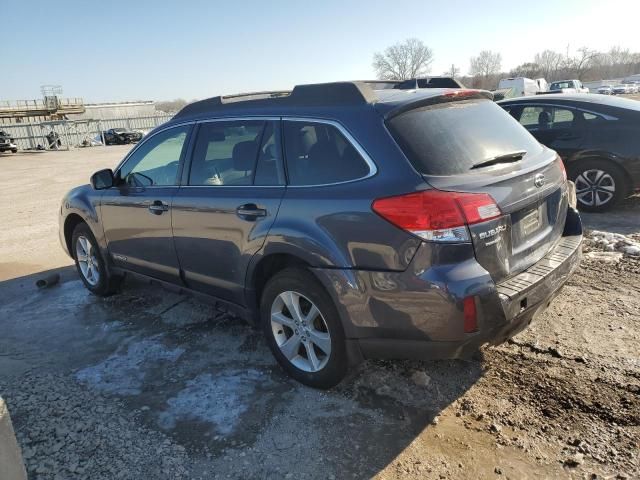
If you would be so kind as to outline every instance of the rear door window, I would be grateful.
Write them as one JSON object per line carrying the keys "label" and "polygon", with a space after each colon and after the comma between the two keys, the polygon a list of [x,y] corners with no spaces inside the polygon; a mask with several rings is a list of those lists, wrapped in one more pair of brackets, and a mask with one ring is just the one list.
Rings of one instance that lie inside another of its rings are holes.
{"label": "rear door window", "polygon": [[220,121],[202,123],[199,128],[193,154],[188,184],[198,186],[252,185],[254,173],[263,132],[266,121]]}
{"label": "rear door window", "polygon": [[472,170],[474,166],[496,157],[522,151],[532,154],[540,153],[543,147],[502,108],[489,100],[465,100],[444,103],[417,108],[401,114],[387,121],[387,125],[392,135],[411,163],[418,172],[429,175],[452,175],[466,173]]}
{"label": "rear door window", "polygon": [[519,121],[524,127],[533,132],[538,131],[566,129],[573,128],[576,117],[573,110],[563,108],[544,105],[538,106],[525,106],[522,110]]}
{"label": "rear door window", "polygon": [[335,126],[325,123],[301,121],[284,121],[285,154],[289,183],[295,186],[319,185],[336,183],[358,179],[367,176],[370,170],[366,162],[351,143]]}

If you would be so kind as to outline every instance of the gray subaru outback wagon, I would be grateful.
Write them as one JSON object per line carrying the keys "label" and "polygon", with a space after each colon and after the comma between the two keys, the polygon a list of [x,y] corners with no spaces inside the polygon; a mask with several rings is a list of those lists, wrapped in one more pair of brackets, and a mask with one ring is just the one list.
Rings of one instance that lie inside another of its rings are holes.
{"label": "gray subaru outback wagon", "polygon": [[217,97],[188,105],[171,120],[146,136],[115,169],[96,172],[88,185],[75,188],[63,199],[60,216],[60,242],[75,261],[82,281],[90,291],[100,296],[114,293],[124,275],[139,275],[222,302],[263,329],[266,340],[280,365],[294,378],[310,386],[327,388],[339,383],[351,366],[366,358],[456,358],[468,356],[485,343],[498,344],[526,327],[537,313],[545,309],[580,262],[582,228],[562,163],[555,152],[541,145],[484,91],[459,89],[375,90],[360,81],[296,86],[292,91]]}

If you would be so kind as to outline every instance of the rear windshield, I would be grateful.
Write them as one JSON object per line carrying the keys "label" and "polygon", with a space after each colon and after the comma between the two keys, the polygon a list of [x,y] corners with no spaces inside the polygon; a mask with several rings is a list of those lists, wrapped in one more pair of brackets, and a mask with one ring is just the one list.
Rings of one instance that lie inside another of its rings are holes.
{"label": "rear windshield", "polygon": [[414,109],[392,118],[387,123],[389,130],[416,170],[421,173],[429,175],[451,175],[469,172],[475,166],[494,158],[520,151],[524,151],[530,154],[540,153],[543,147],[515,120],[507,112],[490,100],[467,100],[439,104]]}

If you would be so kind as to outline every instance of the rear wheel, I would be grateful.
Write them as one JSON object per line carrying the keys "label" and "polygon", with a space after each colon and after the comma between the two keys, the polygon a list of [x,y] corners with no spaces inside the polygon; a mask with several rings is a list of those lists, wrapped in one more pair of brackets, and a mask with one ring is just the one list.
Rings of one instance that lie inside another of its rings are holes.
{"label": "rear wheel", "polygon": [[337,311],[330,297],[315,277],[309,272],[300,268],[289,268],[275,275],[267,284],[262,295],[260,309],[262,326],[269,346],[281,367],[291,376],[302,383],[312,387],[325,389],[336,385],[343,379],[348,370],[344,333]]}
{"label": "rear wheel", "polygon": [[627,186],[624,172],[614,164],[607,160],[596,160],[579,161],[570,168],[570,177],[575,184],[578,209],[590,212],[601,212],[609,210],[627,195]]}
{"label": "rear wheel", "polygon": [[72,239],[72,254],[74,258],[77,270],[86,288],[96,295],[103,296],[108,296],[116,292],[122,278],[113,275],[108,272],[96,241],[89,227],[84,223],[80,223],[74,228]]}

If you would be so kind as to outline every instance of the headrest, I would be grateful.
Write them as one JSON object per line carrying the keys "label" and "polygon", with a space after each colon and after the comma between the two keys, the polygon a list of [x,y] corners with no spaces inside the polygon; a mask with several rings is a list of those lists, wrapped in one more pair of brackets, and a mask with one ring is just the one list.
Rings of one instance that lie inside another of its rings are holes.
{"label": "headrest", "polygon": [[253,170],[256,160],[258,147],[256,141],[244,141],[236,144],[233,149],[232,154],[232,158],[235,171],[248,171]]}

